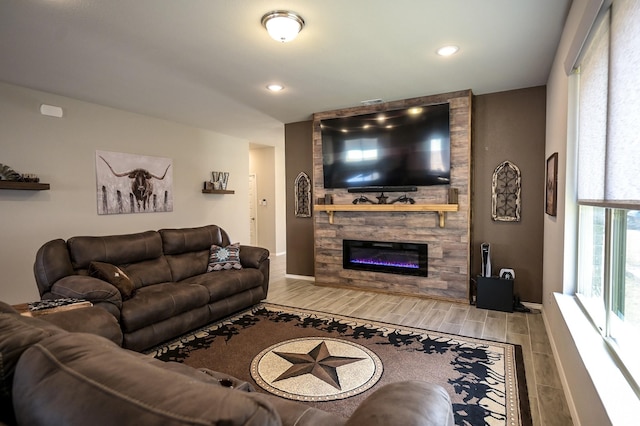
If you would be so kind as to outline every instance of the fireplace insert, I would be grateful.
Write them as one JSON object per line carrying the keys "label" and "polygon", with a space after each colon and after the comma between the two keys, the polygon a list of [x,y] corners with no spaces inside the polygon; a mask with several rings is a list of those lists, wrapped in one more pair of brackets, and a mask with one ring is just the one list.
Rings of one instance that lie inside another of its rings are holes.
{"label": "fireplace insert", "polygon": [[350,240],[343,240],[343,268],[350,269],[418,276],[428,276],[427,261],[427,244],[415,243]]}

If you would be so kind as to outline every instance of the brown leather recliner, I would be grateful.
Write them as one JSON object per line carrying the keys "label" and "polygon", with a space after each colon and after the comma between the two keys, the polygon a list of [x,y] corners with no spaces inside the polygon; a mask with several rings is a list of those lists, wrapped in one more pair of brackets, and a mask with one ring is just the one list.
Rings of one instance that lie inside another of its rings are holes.
{"label": "brown leather recliner", "polygon": [[381,388],[364,401],[348,419],[300,403],[253,391],[249,384],[217,372],[195,369],[182,364],[164,362],[123,348],[103,337],[91,334],[67,332],[41,319],[22,317],[0,302],[0,358],[3,366],[0,377],[0,421],[10,424],[27,425],[114,425],[118,426],[148,424],[179,425],[277,425],[318,426],[337,425],[360,426],[405,425],[446,426],[453,425],[452,405],[446,392],[441,386],[415,381],[394,383]]}

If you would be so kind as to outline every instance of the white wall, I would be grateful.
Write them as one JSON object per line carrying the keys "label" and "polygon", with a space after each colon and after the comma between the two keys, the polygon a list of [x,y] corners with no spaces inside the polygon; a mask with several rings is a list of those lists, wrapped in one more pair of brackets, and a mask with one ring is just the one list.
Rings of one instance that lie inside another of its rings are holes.
{"label": "white wall", "polygon": [[559,160],[558,179],[558,202],[557,217],[552,217],[545,214],[544,230],[543,281],[543,301],[544,317],[556,358],[572,415],[576,424],[602,425],[611,424],[601,400],[569,330],[566,317],[560,310],[553,293],[573,294],[575,287],[575,194],[573,190],[573,147],[569,144],[571,128],[568,124],[574,118],[570,116],[570,86],[571,82],[564,69],[564,64],[567,53],[587,6],[593,0],[574,0],[568,17],[547,84],[546,157],[558,151]]}
{"label": "white wall", "polygon": [[[172,227],[188,227],[217,224],[227,231],[233,241],[249,244],[248,180],[249,168],[249,142],[213,132],[11,85],[0,83],[0,162],[22,173],[34,173],[51,186],[51,191],[20,191],[0,190],[0,299],[11,304],[39,299],[32,269],[36,251],[46,241],[78,235],[104,235],[128,233]],[[174,212],[97,216],[95,150],[111,151],[172,158],[173,162]],[[212,170],[230,171],[229,189],[235,190],[235,195],[213,195],[201,193],[203,181],[208,180]],[[38,112],[42,102],[64,108],[64,117],[60,119],[43,116]]]}

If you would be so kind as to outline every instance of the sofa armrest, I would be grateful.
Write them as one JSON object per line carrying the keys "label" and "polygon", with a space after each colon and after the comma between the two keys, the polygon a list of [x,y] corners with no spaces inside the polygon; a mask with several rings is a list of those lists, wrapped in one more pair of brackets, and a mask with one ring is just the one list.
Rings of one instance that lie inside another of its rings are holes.
{"label": "sofa armrest", "polygon": [[266,298],[268,293],[270,273],[270,266],[269,251],[264,248],[252,246],[246,246],[240,245],[240,260],[243,267],[256,268],[263,274],[262,286],[264,295],[263,297]]}
{"label": "sofa armrest", "polygon": [[375,392],[362,403],[358,407],[351,417],[347,421],[346,426],[380,426],[393,424],[410,426],[414,425],[427,426],[454,426],[453,410],[450,398],[446,391],[440,385],[418,381],[406,381],[386,385]]}
{"label": "sofa armrest", "polygon": [[241,245],[240,248],[240,253],[239,255],[242,266],[246,268],[254,268],[259,269],[262,263],[269,258],[269,251],[266,249],[261,247]]}
{"label": "sofa armrest", "polygon": [[83,299],[92,302],[94,305],[102,303],[106,303],[115,306],[119,312],[122,306],[121,294],[117,288],[108,282],[88,276],[80,275],[71,275],[63,278],[57,281],[51,288],[49,294],[56,298],[74,298]]}
{"label": "sofa armrest", "polygon": [[41,319],[57,326],[69,332],[73,332],[92,333],[106,338],[121,346],[123,341],[123,334],[119,323],[112,313],[94,306],[79,309],[57,312],[41,316]]}

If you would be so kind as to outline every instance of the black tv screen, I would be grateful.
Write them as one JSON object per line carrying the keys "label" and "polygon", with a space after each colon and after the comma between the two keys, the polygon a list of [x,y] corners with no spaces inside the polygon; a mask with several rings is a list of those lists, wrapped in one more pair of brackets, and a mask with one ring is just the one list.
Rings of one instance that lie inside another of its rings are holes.
{"label": "black tv screen", "polygon": [[392,187],[441,185],[450,183],[450,146],[449,103],[347,117],[343,117],[321,120],[324,188],[348,188],[381,187],[390,191]]}

